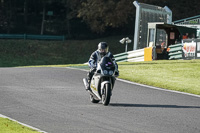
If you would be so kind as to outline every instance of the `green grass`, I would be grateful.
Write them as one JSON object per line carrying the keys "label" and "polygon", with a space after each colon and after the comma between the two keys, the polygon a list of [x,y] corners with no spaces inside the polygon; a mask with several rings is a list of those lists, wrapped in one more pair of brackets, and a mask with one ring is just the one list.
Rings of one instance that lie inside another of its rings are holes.
{"label": "green grass", "polygon": [[131,81],[139,83],[153,86],[167,89],[190,93],[200,95],[200,60],[177,60],[171,61],[168,60],[164,61],[160,61],[144,62],[132,63],[128,62],[124,63],[119,63],[119,68],[120,74],[119,78],[125,79]]}
{"label": "green grass", "polygon": [[38,132],[32,129],[26,127],[16,122],[10,120],[6,118],[1,118],[0,116],[0,133],[38,133]]}

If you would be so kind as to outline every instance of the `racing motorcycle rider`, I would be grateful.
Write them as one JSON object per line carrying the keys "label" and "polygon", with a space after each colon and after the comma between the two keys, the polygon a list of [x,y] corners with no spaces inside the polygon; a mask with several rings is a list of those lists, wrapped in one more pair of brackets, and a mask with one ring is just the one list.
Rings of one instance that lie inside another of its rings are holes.
{"label": "racing motorcycle rider", "polygon": [[[101,58],[105,56],[106,57],[110,57],[112,60],[115,66],[115,75],[117,76],[119,75],[118,66],[114,58],[114,57],[111,52],[107,51],[109,50],[109,47],[107,43],[105,42],[100,42],[98,45],[98,49],[92,53],[88,62],[88,64],[90,68],[90,70],[88,74],[87,73],[88,79],[88,84],[90,84],[90,82],[94,73],[96,70],[97,64],[101,59]],[[86,90],[90,89],[89,88],[89,86],[88,86]]]}

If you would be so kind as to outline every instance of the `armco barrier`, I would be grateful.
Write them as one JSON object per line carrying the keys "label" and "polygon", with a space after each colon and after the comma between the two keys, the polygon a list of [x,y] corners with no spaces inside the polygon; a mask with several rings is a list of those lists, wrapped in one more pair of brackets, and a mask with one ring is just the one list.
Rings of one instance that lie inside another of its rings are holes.
{"label": "armco barrier", "polygon": [[144,61],[144,49],[140,49],[138,50],[131,51],[126,53],[128,53],[127,60],[129,62],[135,62]]}
{"label": "armco barrier", "polygon": [[116,62],[126,62],[127,60],[128,53],[127,52],[123,52],[125,53],[122,53],[114,55]]}
{"label": "armco barrier", "polygon": [[135,62],[144,61],[144,49],[139,49],[141,50],[136,50],[122,53],[114,55],[116,62]]}
{"label": "armco barrier", "polygon": [[60,36],[46,35],[34,35],[20,34],[0,34],[0,39],[25,39],[23,40],[29,39],[44,40],[60,40],[64,41],[65,40],[65,36]]}
{"label": "armco barrier", "polygon": [[115,55],[114,56],[116,61],[119,62],[133,62],[148,61],[152,61],[152,47],[147,47],[147,48],[136,50],[122,53]]}
{"label": "armco barrier", "polygon": [[182,54],[182,46],[183,48],[182,42],[181,44],[171,45],[168,47],[170,48],[169,53],[169,60],[176,59],[183,59]]}
{"label": "armco barrier", "polygon": [[169,54],[170,58],[169,58],[170,60],[175,59],[181,59],[185,60],[192,59],[200,59],[200,39],[184,39],[181,44],[177,44],[169,46],[170,49]]}

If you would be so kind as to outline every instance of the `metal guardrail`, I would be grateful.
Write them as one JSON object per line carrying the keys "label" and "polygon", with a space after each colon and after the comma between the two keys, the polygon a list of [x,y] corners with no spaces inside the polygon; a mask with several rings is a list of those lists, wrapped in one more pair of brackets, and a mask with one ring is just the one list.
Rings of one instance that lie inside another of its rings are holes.
{"label": "metal guardrail", "polygon": [[24,40],[28,39],[43,40],[60,40],[64,41],[65,40],[65,36],[60,36],[46,35],[35,35],[21,34],[0,34],[0,39],[24,39]]}
{"label": "metal guardrail", "polygon": [[170,48],[169,53],[169,57],[170,55],[169,60],[176,59],[183,59],[182,54],[182,46],[183,48],[182,42],[181,44],[171,45],[168,47]]}
{"label": "metal guardrail", "polygon": [[123,52],[125,53],[122,53],[114,55],[116,62],[126,62],[127,60],[128,53],[127,52]]}
{"label": "metal guardrail", "polygon": [[114,55],[116,62],[135,62],[144,61],[144,49],[139,49],[141,50],[136,50],[122,53]]}
{"label": "metal guardrail", "polygon": [[131,62],[135,62],[144,61],[144,49],[138,49],[140,50],[136,50],[128,52],[128,58],[127,56],[128,60],[126,61]]}
{"label": "metal guardrail", "polygon": [[[193,39],[195,40],[188,39],[184,39],[182,43],[178,44],[170,45],[169,48],[170,48],[169,53],[169,60],[177,60],[184,59],[182,60],[189,59],[200,59],[200,39]],[[114,56],[117,62],[131,62],[148,61],[152,61],[153,56],[154,54],[152,53],[155,53],[151,47],[150,47],[142,49],[131,51],[115,55]]]}

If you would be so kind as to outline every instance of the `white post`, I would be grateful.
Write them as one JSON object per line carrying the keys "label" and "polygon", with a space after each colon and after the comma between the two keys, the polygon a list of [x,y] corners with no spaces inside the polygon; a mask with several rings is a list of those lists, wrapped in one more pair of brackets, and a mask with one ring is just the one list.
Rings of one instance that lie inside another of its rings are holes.
{"label": "white post", "polygon": [[139,42],[139,36],[138,38],[139,34],[139,28],[140,14],[140,6],[138,2],[136,1],[134,1],[133,4],[135,5],[136,9],[135,25],[134,42],[133,50],[137,50],[138,40]]}

